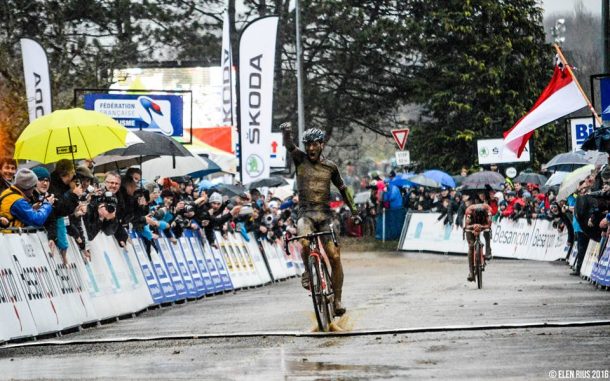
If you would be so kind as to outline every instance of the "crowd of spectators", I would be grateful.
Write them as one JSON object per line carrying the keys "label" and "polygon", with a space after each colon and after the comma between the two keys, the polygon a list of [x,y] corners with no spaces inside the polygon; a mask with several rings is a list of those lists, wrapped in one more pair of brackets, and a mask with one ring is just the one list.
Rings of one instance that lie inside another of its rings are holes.
{"label": "crowd of spectators", "polygon": [[[286,233],[296,235],[296,211],[299,202],[297,194],[282,201],[271,194],[263,196],[256,188],[230,197],[212,189],[201,190],[190,177],[159,178],[155,181],[143,181],[139,168],[130,168],[122,175],[116,172],[107,172],[100,181],[87,166],[74,167],[73,161],[61,159],[50,173],[44,166],[16,171],[16,163],[10,159],[2,159],[2,179],[6,186],[0,195],[0,223],[4,230],[21,228],[25,226],[43,227],[47,232],[51,253],[59,252],[65,263],[69,237],[74,238],[85,261],[91,258],[86,243],[100,234],[114,236],[122,247],[127,243],[130,229],[141,238],[149,255],[155,238],[164,235],[174,243],[188,230],[200,235],[217,247],[215,231],[223,233],[230,231],[243,235],[245,240],[250,240],[252,232],[255,239],[273,241],[282,237]],[[6,162],[12,165],[10,170],[4,170]]]}
{"label": "crowd of spectators", "polygon": [[[243,235],[249,241],[251,232],[257,240],[275,240],[286,234],[296,234],[296,224],[299,199],[297,193],[285,199],[274,198],[272,191],[265,196],[256,189],[229,196],[212,189],[200,189],[193,180],[187,177],[158,179],[154,181],[143,180],[139,168],[130,168],[123,174],[108,172],[100,180],[92,174],[92,168],[86,165],[75,167],[71,160],[59,160],[51,172],[44,166],[17,169],[17,162],[4,157],[0,161],[0,225],[3,229],[18,228],[26,226],[44,227],[47,232],[51,253],[59,252],[65,262],[69,236],[73,237],[86,261],[91,258],[86,243],[100,234],[113,235],[122,247],[128,242],[130,229],[141,238],[149,254],[154,240],[162,234],[175,243],[188,229],[203,237],[216,246],[214,231],[223,232],[232,231]],[[513,182],[509,179],[500,187],[467,192],[452,188],[398,187],[391,184],[396,173],[392,172],[384,179],[377,173],[361,177],[354,176],[347,168],[346,181],[354,193],[365,191],[370,193],[365,202],[358,203],[362,224],[358,226],[350,225],[349,212],[337,195],[333,195],[330,205],[335,225],[341,233],[354,236],[375,236],[375,218],[384,210],[400,208],[415,212],[438,212],[440,221],[460,229],[466,208],[473,203],[484,203],[490,205],[494,221],[523,219],[529,224],[538,219],[551,221],[554,228],[568,232],[568,242],[576,245],[579,254],[574,273],[579,273],[592,229],[600,236],[605,236],[610,218],[606,200],[610,199],[610,168],[604,166],[591,173],[566,200],[557,200],[556,189],[542,189],[539,185]],[[578,198],[587,195],[600,196],[595,200],[605,200],[584,205],[582,214],[591,215],[587,221],[578,221],[574,213]]]}

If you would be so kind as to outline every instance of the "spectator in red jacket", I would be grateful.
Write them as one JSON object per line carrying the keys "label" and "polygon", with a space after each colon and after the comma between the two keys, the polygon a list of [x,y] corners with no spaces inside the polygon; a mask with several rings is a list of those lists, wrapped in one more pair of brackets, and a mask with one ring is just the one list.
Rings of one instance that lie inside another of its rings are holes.
{"label": "spectator in red jacket", "polygon": [[525,206],[525,204],[524,200],[518,197],[517,198],[517,193],[513,191],[509,191],[506,195],[507,206],[505,210],[501,213],[503,217],[508,217],[512,215],[515,211],[515,206],[516,204],[520,204],[521,208]]}

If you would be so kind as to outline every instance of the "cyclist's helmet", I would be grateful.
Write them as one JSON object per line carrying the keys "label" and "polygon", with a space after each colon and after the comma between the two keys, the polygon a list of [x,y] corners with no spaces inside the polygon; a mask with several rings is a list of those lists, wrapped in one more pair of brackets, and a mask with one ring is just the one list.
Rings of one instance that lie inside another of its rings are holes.
{"label": "cyclist's helmet", "polygon": [[324,142],[325,136],[325,132],[317,128],[313,128],[306,130],[303,135],[302,142],[305,143],[309,143],[318,141],[320,142]]}

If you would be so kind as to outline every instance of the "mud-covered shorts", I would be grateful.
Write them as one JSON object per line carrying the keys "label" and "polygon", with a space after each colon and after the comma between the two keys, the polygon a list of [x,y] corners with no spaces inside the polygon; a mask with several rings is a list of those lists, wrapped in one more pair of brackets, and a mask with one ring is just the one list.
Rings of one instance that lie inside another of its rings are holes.
{"label": "mud-covered shorts", "polygon": [[[317,232],[329,231],[331,227],[330,226],[333,220],[330,212],[316,211],[304,211],[299,214],[297,225],[297,234],[299,236]],[[338,240],[339,232],[339,226],[333,226],[333,231],[334,229],[336,239]],[[329,236],[322,236],[321,239],[324,244],[332,238]]]}

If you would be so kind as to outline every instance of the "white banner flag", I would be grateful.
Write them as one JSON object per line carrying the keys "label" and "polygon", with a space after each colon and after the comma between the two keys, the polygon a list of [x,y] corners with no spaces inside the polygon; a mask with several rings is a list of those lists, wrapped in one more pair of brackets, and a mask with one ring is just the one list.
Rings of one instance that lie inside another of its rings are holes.
{"label": "white banner flag", "polygon": [[25,80],[26,94],[28,103],[29,119],[31,123],[38,117],[52,113],[52,106],[50,82],[50,78],[47,57],[45,51],[39,43],[30,39],[22,38],[21,44],[23,64]]}
{"label": "white banner flag", "polygon": [[223,124],[227,126],[234,126],[233,119],[233,77],[232,68],[233,64],[232,59],[232,53],[230,35],[230,24],[228,11],[225,13],[223,27],[222,48],[221,61],[223,85],[222,90],[222,102]]}
{"label": "white banner flag", "polygon": [[270,171],[272,108],[273,110],[273,90],[275,51],[278,20],[278,16],[271,16],[258,19],[251,23],[243,30],[240,40],[239,78],[240,82],[240,125],[241,180],[243,184],[269,177]]}

